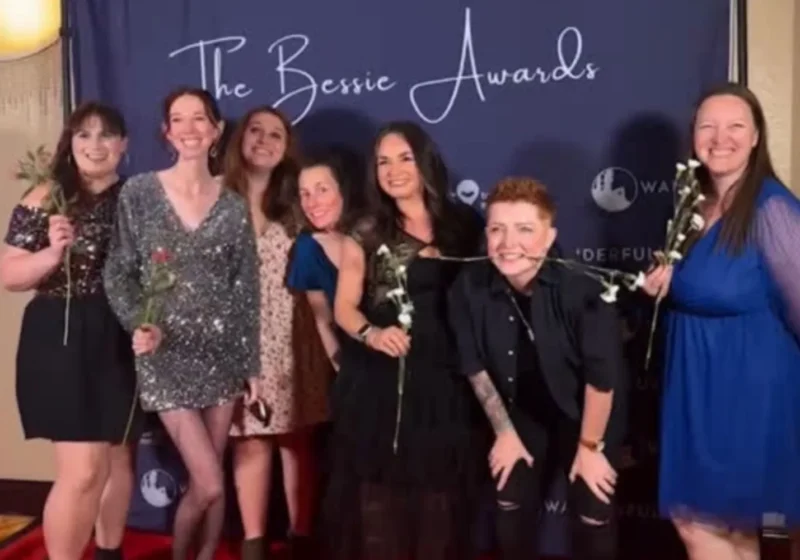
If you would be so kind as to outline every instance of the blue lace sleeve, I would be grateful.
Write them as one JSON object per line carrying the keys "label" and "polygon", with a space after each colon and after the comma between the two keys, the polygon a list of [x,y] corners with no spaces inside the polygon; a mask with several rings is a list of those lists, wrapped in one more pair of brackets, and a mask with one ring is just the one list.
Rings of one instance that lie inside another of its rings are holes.
{"label": "blue lace sleeve", "polygon": [[784,314],[796,336],[800,339],[800,201],[787,191],[785,195],[777,194],[771,196],[761,204],[756,214],[755,227],[756,241],[770,275],[779,291],[784,308]]}

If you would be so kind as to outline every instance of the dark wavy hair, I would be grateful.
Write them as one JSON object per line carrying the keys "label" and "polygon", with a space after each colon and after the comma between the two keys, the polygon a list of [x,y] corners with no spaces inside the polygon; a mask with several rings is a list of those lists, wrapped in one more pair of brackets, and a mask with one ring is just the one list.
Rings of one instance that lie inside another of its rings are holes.
{"label": "dark wavy hair", "polygon": [[464,210],[449,197],[449,172],[437,145],[424,129],[414,122],[408,121],[395,121],[387,124],[379,131],[375,140],[368,169],[367,188],[367,198],[370,212],[374,215],[376,236],[381,239],[394,239],[403,228],[404,217],[391,197],[380,187],[377,169],[378,148],[383,139],[392,134],[399,135],[407,142],[412,152],[423,186],[423,196],[424,204],[431,218],[433,233],[433,245],[442,248],[458,246],[460,237],[466,233],[462,231]]}
{"label": "dark wavy hair", "polygon": [[270,114],[278,118],[285,129],[287,146],[284,157],[272,172],[262,202],[262,210],[267,219],[284,224],[288,228],[293,228],[294,220],[292,193],[297,172],[298,145],[296,135],[290,122],[281,112],[270,106],[264,105],[252,109],[245,114],[235,128],[226,147],[223,166],[224,184],[246,199],[248,186],[247,177],[248,165],[242,154],[242,144],[245,133],[253,117],[263,113]]}
{"label": "dark wavy hair", "polygon": [[[187,86],[182,86],[173,90],[167,94],[162,103],[162,118],[163,126],[168,130],[170,126],[170,114],[172,107],[176,100],[182,97],[187,96],[195,97],[202,102],[207,118],[215,125],[219,125],[223,120],[221,112],[215,99],[210,92],[200,88]],[[213,147],[209,150],[208,161],[208,166],[213,175],[219,166],[219,162],[221,158],[220,141],[221,143],[221,137]]]}
{"label": "dark wavy hair", "polygon": [[90,118],[96,117],[101,121],[104,132],[122,138],[126,138],[128,134],[126,124],[122,115],[118,110],[110,106],[94,101],[89,101],[80,105],[70,114],[58,140],[50,166],[50,173],[53,181],[62,188],[66,199],[69,200],[82,195],[84,186],[82,178],[72,153],[72,139],[83,127]]}
{"label": "dark wavy hair", "polygon": [[[735,83],[725,83],[705,92],[697,103],[691,123],[691,133],[693,137],[698,114],[701,107],[710,98],[728,95],[737,97],[749,106],[758,134],[758,141],[751,153],[747,167],[741,178],[733,188],[733,198],[729,207],[723,214],[721,221],[720,243],[733,254],[739,254],[750,239],[757,198],[760,193],[764,180],[770,178],[779,181],[769,153],[766,121],[763,109],[757,98],[746,86]],[[701,166],[697,171],[697,177],[703,193],[710,197],[715,195],[710,175],[705,167]],[[697,159],[697,155],[692,147],[692,157]]]}

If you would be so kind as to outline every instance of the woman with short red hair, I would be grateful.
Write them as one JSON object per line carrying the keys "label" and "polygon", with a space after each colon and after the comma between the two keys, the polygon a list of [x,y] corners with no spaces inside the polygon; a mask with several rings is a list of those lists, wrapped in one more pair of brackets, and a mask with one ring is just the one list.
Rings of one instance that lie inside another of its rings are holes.
{"label": "woman with short red hair", "polygon": [[619,459],[625,424],[624,408],[627,382],[620,322],[614,307],[601,299],[598,283],[567,268],[555,266],[545,259],[556,239],[555,206],[543,184],[528,178],[508,178],[498,182],[487,199],[486,237],[489,260],[472,264],[461,272],[450,293],[451,326],[456,331],[462,374],[468,377],[492,427],[486,431],[491,473],[496,482],[496,531],[503,560],[529,559],[536,545],[530,527],[542,502],[545,473],[562,470],[569,474],[571,511],[577,516],[573,534],[573,557],[580,559],[613,559],[617,555],[613,508],[617,475],[614,466]]}

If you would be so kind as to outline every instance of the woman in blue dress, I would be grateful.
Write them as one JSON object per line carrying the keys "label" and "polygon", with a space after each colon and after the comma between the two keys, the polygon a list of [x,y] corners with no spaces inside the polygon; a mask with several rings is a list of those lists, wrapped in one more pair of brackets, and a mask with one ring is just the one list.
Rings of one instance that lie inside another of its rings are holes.
{"label": "woman in blue dress", "polygon": [[706,199],[702,212],[706,228],[674,270],[660,266],[649,273],[644,289],[654,297],[667,297],[668,305],[659,499],[661,512],[673,520],[691,560],[759,559],[758,530],[766,516],[784,519],[790,524],[800,521],[800,248],[800,202],[776,177],[768,152],[764,113],[756,97],[742,85],[726,84],[703,97],[696,110],[693,126],[693,155],[703,165],[696,171]]}
{"label": "woman in blue dress", "polygon": [[357,176],[353,169],[354,163],[346,153],[331,149],[308,157],[299,165],[298,192],[299,209],[305,229],[296,239],[293,249],[287,281],[288,287],[305,293],[314,314],[321,341],[334,368],[338,371],[339,342],[333,320],[333,306],[344,232],[351,228],[363,207],[363,191],[352,179]]}

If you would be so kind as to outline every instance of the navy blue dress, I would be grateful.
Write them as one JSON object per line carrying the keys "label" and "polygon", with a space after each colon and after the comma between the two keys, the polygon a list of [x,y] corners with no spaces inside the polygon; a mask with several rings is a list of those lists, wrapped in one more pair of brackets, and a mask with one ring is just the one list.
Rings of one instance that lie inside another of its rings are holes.
{"label": "navy blue dress", "polygon": [[765,515],[782,515],[789,524],[800,522],[800,202],[791,192],[774,180],[765,181],[756,206],[752,239],[738,256],[718,247],[721,221],[712,226],[675,268],[669,295],[665,380],[661,442],[660,503],[662,514],[750,529],[760,526]]}
{"label": "navy blue dress", "polygon": [[338,275],[338,270],[330,260],[321,246],[311,233],[303,232],[296,238],[287,277],[287,287],[303,292],[316,291],[323,291],[332,310],[334,302]]}

